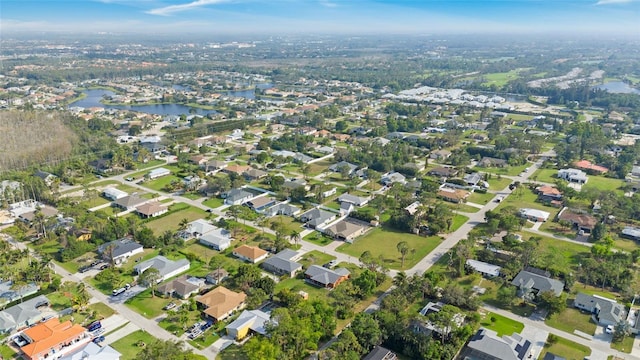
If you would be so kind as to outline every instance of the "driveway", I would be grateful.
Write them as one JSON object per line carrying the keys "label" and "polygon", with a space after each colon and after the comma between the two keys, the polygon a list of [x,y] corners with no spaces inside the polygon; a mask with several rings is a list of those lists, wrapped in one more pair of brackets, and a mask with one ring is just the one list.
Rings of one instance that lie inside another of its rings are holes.
{"label": "driveway", "polygon": [[121,294],[116,296],[109,296],[109,303],[114,304],[123,304],[129,299],[146,290],[146,288],[139,285],[137,285],[132,287],[128,290]]}
{"label": "driveway", "polygon": [[529,325],[525,325],[524,329],[521,332],[521,336],[531,341],[532,345],[532,350],[531,354],[533,354],[532,358],[536,359],[541,352],[546,342],[549,332],[543,330],[539,328]]}

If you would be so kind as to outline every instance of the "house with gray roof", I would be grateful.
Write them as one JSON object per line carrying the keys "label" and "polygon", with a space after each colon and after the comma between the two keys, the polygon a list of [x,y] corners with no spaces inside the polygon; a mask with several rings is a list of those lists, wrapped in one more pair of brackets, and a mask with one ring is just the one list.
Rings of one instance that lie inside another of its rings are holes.
{"label": "house with gray roof", "polygon": [[501,266],[499,266],[480,261],[472,259],[468,259],[465,264],[474,271],[479,273],[486,277],[495,277],[500,275]]}
{"label": "house with gray roof", "polygon": [[364,206],[368,203],[369,199],[370,198],[356,196],[346,193],[341,195],[340,195],[338,199],[338,202],[342,203],[347,202],[345,203],[350,203],[356,206],[360,207]]}
{"label": "house with gray roof", "polygon": [[33,283],[27,283],[20,286],[14,288],[14,282],[9,280],[9,281],[0,282],[0,305],[18,300],[28,296],[36,293],[40,288],[37,284]]}
{"label": "house with gray roof", "polygon": [[340,173],[341,169],[345,167],[348,168],[348,172],[347,170],[348,175],[352,175],[358,168],[358,166],[354,164],[345,161],[341,161],[337,163],[332,165],[331,165],[328,169],[333,172]]}
{"label": "house with gray roof", "polygon": [[285,249],[264,261],[260,266],[265,270],[280,276],[287,275],[291,277],[295,277],[296,273],[302,269],[302,265],[294,261],[299,257],[299,253],[293,250],[289,249]]}
{"label": "house with gray roof", "polygon": [[614,300],[595,295],[591,295],[579,292],[574,300],[574,307],[590,312],[593,316],[596,322],[604,326],[617,324],[621,321],[625,320],[626,311],[624,305],[618,303]]}
{"label": "house with gray roof", "polygon": [[279,215],[294,216],[300,213],[301,209],[297,206],[285,203],[279,203],[265,210],[264,214],[269,217]]}
{"label": "house with gray roof", "polygon": [[149,201],[149,199],[145,199],[134,193],[130,195],[115,200],[112,204],[116,207],[122,208],[124,210],[130,211],[135,210],[136,207],[141,205]]}
{"label": "house with gray roof", "polygon": [[232,189],[223,195],[225,205],[240,205],[251,199],[251,198],[255,196],[251,193],[243,189]]}
{"label": "house with gray roof", "polygon": [[304,223],[309,227],[314,229],[318,227],[321,227],[326,224],[335,219],[337,214],[324,210],[314,208],[300,215],[300,221]]}
{"label": "house with gray roof", "polygon": [[517,333],[514,333],[510,336],[506,336],[498,337],[497,332],[484,328],[480,328],[471,338],[467,346],[463,349],[461,358],[466,359],[499,360],[521,360],[528,359],[532,350],[532,342],[524,338]]}
{"label": "house with gray roof", "polygon": [[206,233],[198,238],[199,242],[204,245],[212,248],[218,251],[222,251],[231,246],[231,236],[230,232],[225,229],[217,228],[213,230]]}
{"label": "house with gray roof", "polygon": [[628,238],[633,240],[640,241],[640,228],[630,227],[632,226],[627,226],[622,230],[621,235],[623,237]]}
{"label": "house with gray roof", "polygon": [[556,296],[560,296],[563,290],[564,286],[563,282],[546,276],[523,270],[522,269],[512,281],[511,284],[519,288],[531,289],[537,295],[543,292],[552,291]]}
{"label": "house with gray roof", "polygon": [[133,269],[137,276],[152,267],[158,270],[160,275],[160,280],[157,282],[161,282],[186,271],[190,268],[190,262],[186,259],[182,259],[175,261],[170,260],[163,256],[156,256],[156,257],[138,264]]}
{"label": "house with gray roof", "polygon": [[347,280],[350,276],[350,271],[344,268],[338,268],[334,270],[330,269],[317,265],[311,265],[305,273],[305,280],[309,283],[316,286],[332,289],[336,287],[341,283]]}
{"label": "house with gray roof", "polygon": [[114,265],[120,265],[133,255],[143,252],[143,246],[135,241],[131,238],[124,238],[103,244],[98,247],[98,253],[107,261],[113,262]]}
{"label": "house with gray roof", "polygon": [[102,347],[93,342],[89,342],[80,349],[71,354],[70,354],[58,359],[61,360],[120,360],[121,354],[110,346],[108,345],[102,346]]}
{"label": "house with gray roof", "polygon": [[160,167],[161,168],[152,169],[147,175],[148,178],[154,180],[152,179],[156,179],[160,177],[167,176],[171,174],[170,170]]}
{"label": "house with gray roof", "polygon": [[389,186],[394,183],[396,183],[405,184],[407,181],[405,176],[398,172],[392,172],[382,176],[382,177],[380,181],[383,185],[388,186]]}
{"label": "house with gray roof", "polygon": [[44,295],[41,295],[10,307],[0,312],[0,333],[10,333],[22,328],[39,322],[42,318],[42,313],[39,308],[49,306],[50,302]]}

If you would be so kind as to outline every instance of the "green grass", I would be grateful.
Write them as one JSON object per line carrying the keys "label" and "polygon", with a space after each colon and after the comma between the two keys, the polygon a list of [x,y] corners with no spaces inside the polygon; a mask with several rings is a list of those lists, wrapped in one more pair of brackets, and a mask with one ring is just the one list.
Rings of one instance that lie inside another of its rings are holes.
{"label": "green grass", "polygon": [[618,190],[625,185],[624,181],[620,179],[607,178],[602,176],[588,176],[588,180],[586,184],[581,188],[584,190],[591,189],[595,189],[601,191],[613,191],[623,194],[623,190]]}
{"label": "green grass", "polygon": [[453,232],[460,228],[461,226],[469,220],[469,218],[463,215],[457,214],[456,213],[453,218],[452,226],[451,227],[450,232]]}
{"label": "green grass", "polygon": [[144,185],[143,186],[153,190],[160,191],[165,191],[165,187],[171,183],[172,181],[176,181],[180,182],[181,180],[180,178],[174,175],[168,175],[153,180],[147,181],[146,181],[140,185]]}
{"label": "green grass", "polygon": [[283,289],[288,289],[295,293],[302,291],[306,292],[309,296],[310,300],[320,299],[328,301],[329,290],[321,288],[307,284],[304,280],[295,278],[290,278],[278,282],[275,288],[275,293],[277,293]]}
{"label": "green grass", "polygon": [[250,360],[248,356],[244,353],[242,347],[234,344],[228,347],[217,355],[216,360]]}
{"label": "green grass", "polygon": [[316,231],[315,231],[304,237],[304,240],[317,245],[321,246],[325,246],[332,243],[334,240],[327,236],[323,235],[323,234]]}
{"label": "green grass", "polygon": [[614,247],[629,252],[631,252],[639,248],[637,243],[633,240],[622,238],[614,237]]}
{"label": "green grass", "polygon": [[581,312],[581,311],[572,307],[568,307],[560,313],[554,315],[546,320],[545,321],[546,324],[557,329],[573,334],[575,329],[581,331],[590,335],[594,334],[597,326],[591,319],[590,314]]}
{"label": "green grass", "polygon": [[490,189],[491,190],[503,190],[513,182],[513,180],[508,178],[502,178],[494,177],[492,176],[487,182],[489,183]]}
{"label": "green grass", "polygon": [[308,268],[311,265],[322,265],[327,263],[332,260],[337,259],[333,256],[315,250],[304,254],[300,261],[304,268]]}
{"label": "green grass", "polygon": [[[190,206],[186,208],[168,215],[146,223],[147,227],[153,230],[155,235],[160,235],[166,231],[166,230],[177,231],[181,220],[185,218],[189,221],[208,217],[208,213],[204,210]],[[180,206],[184,206],[184,204],[178,203],[177,204],[171,205],[169,210],[171,211],[171,207],[178,205]]]}
{"label": "green grass", "polygon": [[531,165],[527,162],[526,164],[518,166],[495,167],[475,167],[474,170],[479,172],[483,172],[502,175],[515,176],[519,174],[524,171],[524,169]]}
{"label": "green grass", "polygon": [[98,206],[106,204],[110,202],[111,201],[101,197],[95,197],[95,198],[80,203],[80,205],[85,207],[89,209]]}
{"label": "green grass", "polygon": [[213,197],[215,198],[210,198],[206,200],[202,201],[202,204],[211,208],[217,208],[223,205],[224,205],[224,200],[219,198],[217,198]]}
{"label": "green grass", "polygon": [[508,72],[490,73],[481,75],[486,81],[481,84],[486,86],[495,85],[501,87],[505,85],[509,82],[515,80],[519,78],[519,73],[524,69],[515,69]]}
{"label": "green grass", "polygon": [[547,352],[553,353],[558,356],[563,357],[568,360],[581,360],[590,355],[592,350],[589,347],[576,343],[564,338],[556,336],[553,344],[550,343],[548,338],[546,343],[543,348],[543,349],[539,355],[539,359],[545,358],[544,357]]}
{"label": "green grass", "polygon": [[100,187],[105,187],[109,185],[117,185],[122,184],[118,181],[114,180],[103,180],[91,184],[91,187],[95,187],[93,188]]}
{"label": "green grass", "polygon": [[531,180],[553,184],[558,179],[557,176],[558,170],[554,169],[543,169],[541,168],[536,171],[530,178]]}
{"label": "green grass", "polygon": [[141,191],[137,188],[125,184],[121,184],[116,186],[117,189],[128,193],[130,194],[135,192],[139,192]]}
{"label": "green grass", "polygon": [[520,187],[514,191],[514,192],[504,199],[498,207],[493,211],[499,211],[509,206],[515,207],[516,209],[525,208],[530,208],[545,211],[550,213],[548,222],[555,218],[560,209],[552,207],[536,201],[538,196],[526,187]]}
{"label": "green grass", "polygon": [[202,198],[204,196],[198,193],[197,193],[189,192],[191,193],[186,193],[182,195],[180,195],[188,199],[193,200],[197,200]]}
{"label": "green grass", "polygon": [[211,329],[209,329],[200,336],[194,340],[188,340],[188,343],[198,349],[204,349],[208,347],[214,343],[214,342],[220,338],[219,334]]}
{"label": "green grass", "polygon": [[625,337],[622,341],[616,342],[612,342],[611,344],[611,348],[619,351],[627,353],[631,353],[633,347],[635,336],[627,336],[629,337]]}
{"label": "green grass", "polygon": [[[524,329],[524,324],[520,322],[510,319],[501,315],[490,312],[486,313],[481,321],[481,326],[486,328],[497,332],[499,336],[508,335],[512,335],[515,331],[515,333],[519,333]],[[493,317],[496,321],[490,321]]]}
{"label": "green grass", "polygon": [[157,339],[143,330],[138,330],[116,341],[109,345],[121,353],[121,360],[133,360],[137,359],[137,354],[144,348],[137,345],[141,341],[147,344],[151,344],[157,340]]}
{"label": "green grass", "polygon": [[275,216],[269,220],[269,224],[279,224],[282,226],[284,234],[287,236],[293,232],[299,232],[303,231],[302,224],[296,221],[291,217],[280,215]]}
{"label": "green grass", "polygon": [[151,291],[152,290],[148,289],[130,299],[126,303],[127,306],[142,315],[147,318],[154,318],[162,314],[163,312],[162,308],[168,304],[171,300],[167,298],[162,298],[157,293],[155,297],[152,297]]}
{"label": "green grass", "polygon": [[8,360],[11,359],[17,359],[19,358],[18,353],[15,352],[12,348],[7,345],[3,344],[4,345],[0,345],[0,358]]}
{"label": "green grass", "polygon": [[165,164],[165,161],[161,160],[153,159],[155,160],[150,160],[146,163],[139,163],[141,162],[136,163],[137,165],[137,169],[140,170],[147,169],[161,165]]}
{"label": "green grass", "polygon": [[477,203],[475,204],[485,205],[495,197],[495,194],[491,193],[486,193],[472,192],[467,199],[468,202]]}
{"label": "green grass", "polygon": [[[352,256],[357,259],[365,251],[369,250],[374,258],[382,257],[388,267],[395,269],[408,269],[412,267],[421,259],[432,251],[441,241],[439,236],[424,237],[391,229],[383,228],[377,228],[372,230],[367,234],[355,240],[353,244],[344,244],[338,247],[337,250]],[[409,253],[405,259],[405,264],[404,268],[402,266],[400,254],[397,249],[397,244],[402,241],[406,241],[411,249],[416,249],[414,254]]]}
{"label": "green grass", "polygon": [[464,203],[455,204],[448,202],[443,203],[453,210],[461,212],[470,213],[474,213],[479,211],[480,209],[476,207],[464,204]]}

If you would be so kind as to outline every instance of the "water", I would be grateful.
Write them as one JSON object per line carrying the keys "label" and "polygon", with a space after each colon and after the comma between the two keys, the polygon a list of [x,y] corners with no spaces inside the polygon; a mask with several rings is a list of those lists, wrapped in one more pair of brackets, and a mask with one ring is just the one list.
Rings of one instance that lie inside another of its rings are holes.
{"label": "water", "polygon": [[596,88],[607,91],[611,93],[622,93],[626,94],[630,93],[635,94],[640,94],[640,90],[636,89],[621,81],[611,81],[595,87]]}
{"label": "water", "polygon": [[68,106],[75,107],[75,106],[84,108],[97,107],[101,107],[107,109],[112,109],[127,110],[159,115],[172,115],[179,116],[183,114],[187,115],[192,114],[205,115],[215,113],[217,112],[213,110],[206,110],[179,104],[162,104],[140,105],[110,105],[101,103],[103,96],[112,96],[117,95],[113,92],[108,90],[98,89],[93,90],[87,90],[83,91],[87,96],[82,99],[72,103]]}

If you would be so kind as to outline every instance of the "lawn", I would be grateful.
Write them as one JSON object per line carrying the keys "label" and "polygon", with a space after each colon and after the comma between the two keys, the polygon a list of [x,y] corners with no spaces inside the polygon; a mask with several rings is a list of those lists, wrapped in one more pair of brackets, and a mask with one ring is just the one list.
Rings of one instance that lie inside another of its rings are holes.
{"label": "lawn", "polygon": [[554,315],[546,320],[545,321],[546,324],[557,329],[573,334],[575,329],[581,331],[590,335],[594,334],[597,326],[591,319],[590,314],[581,311],[572,307],[568,307],[560,313]]}
{"label": "lawn", "polygon": [[325,246],[332,243],[334,240],[328,236],[325,235],[316,231],[315,231],[304,237],[304,241],[307,241],[314,244],[321,246]]}
{"label": "lawn", "polygon": [[568,360],[581,360],[590,355],[592,350],[586,346],[576,343],[562,337],[554,336],[554,341],[550,342],[550,338],[548,338],[543,348],[543,349],[539,355],[539,359],[543,359],[546,353],[549,352],[564,358]]}
{"label": "lawn", "polygon": [[529,167],[531,165],[527,162],[526,164],[518,166],[494,167],[476,167],[473,169],[474,171],[483,172],[502,175],[515,176],[523,172],[525,168]]}
{"label": "lawn", "polygon": [[506,188],[507,186],[513,182],[513,180],[509,178],[500,178],[492,176],[487,182],[488,182],[491,190],[502,190]]}
{"label": "lawn", "polygon": [[155,160],[151,160],[145,163],[136,163],[137,166],[135,167],[140,170],[147,169],[161,165],[165,164],[165,161],[161,160],[153,159]]}
{"label": "lawn", "polygon": [[482,84],[487,86],[494,85],[501,87],[505,85],[509,82],[515,80],[519,78],[519,72],[523,69],[515,69],[508,72],[504,72],[483,74],[480,77],[486,80]]}
{"label": "lawn", "polygon": [[[204,210],[190,206],[183,209],[162,217],[158,219],[150,221],[146,224],[147,227],[153,230],[154,234],[158,236],[168,230],[177,231],[180,223],[182,219],[187,219],[189,222],[198,219],[206,218],[209,214]],[[169,210],[170,212],[174,206],[183,206],[186,204],[178,203],[170,206]]]}
{"label": "lawn", "polygon": [[480,209],[476,207],[464,204],[463,203],[455,204],[449,202],[445,202],[444,204],[453,210],[456,211],[468,213],[474,213],[479,211]]}
{"label": "lawn", "polygon": [[628,337],[624,337],[622,341],[616,342],[612,342],[611,344],[611,348],[619,351],[627,353],[631,353],[634,342],[635,336],[626,336]]}
{"label": "lawn", "polygon": [[613,191],[623,194],[623,190],[618,190],[625,185],[624,181],[620,179],[607,178],[602,176],[588,176],[588,180],[586,184],[581,188],[584,190],[591,189],[595,189],[601,191]]}
{"label": "lawn", "polygon": [[95,207],[109,203],[110,201],[104,198],[100,197],[96,197],[94,198],[80,203],[80,205],[85,207],[89,209]]}
{"label": "lawn", "polygon": [[206,206],[214,209],[224,205],[224,200],[216,197],[215,197],[202,201],[202,204]]}
{"label": "lawn", "polygon": [[486,328],[497,332],[499,336],[508,335],[512,335],[515,331],[515,333],[519,333],[524,329],[524,324],[520,322],[510,319],[501,315],[489,312],[482,317],[481,322],[481,326]]}
{"label": "lawn", "polygon": [[315,250],[304,254],[300,261],[304,268],[308,268],[311,265],[322,265],[327,263],[332,260],[337,259],[333,256]]}
{"label": "lawn", "polygon": [[276,223],[282,226],[283,233],[287,236],[293,232],[301,232],[303,229],[302,224],[296,221],[291,217],[281,215],[277,215],[269,220],[269,227]]}
{"label": "lawn", "polygon": [[542,224],[538,230],[546,232],[556,235],[569,238],[576,238],[577,234],[575,229],[571,227],[565,227],[561,225],[557,222],[553,221],[550,219]]}
{"label": "lawn", "polygon": [[116,186],[116,189],[126,192],[130,194],[135,192],[139,192],[141,191],[137,188],[125,184],[121,184]]}
{"label": "lawn", "polygon": [[122,354],[120,360],[133,360],[137,359],[137,354],[141,351],[143,347],[138,345],[140,341],[146,344],[150,344],[158,340],[143,330],[138,330],[116,341],[109,345]]}
{"label": "lawn", "polygon": [[190,192],[189,193],[185,193],[181,195],[181,196],[191,200],[197,200],[203,197],[204,196],[198,193]]}
{"label": "lawn", "polygon": [[615,237],[614,238],[614,247],[624,250],[628,252],[631,252],[639,248],[638,243],[633,240],[623,238]]}
{"label": "lawn", "polygon": [[289,289],[292,293],[296,293],[300,291],[306,292],[309,296],[310,300],[320,299],[328,301],[329,290],[310,285],[301,279],[294,278],[290,278],[281,281],[277,283],[275,289],[274,293],[278,293],[281,289]]}
{"label": "lawn", "polygon": [[167,175],[154,180],[145,181],[142,185],[150,189],[158,191],[165,191],[165,187],[170,184],[171,184],[172,181],[176,181],[180,182],[181,180],[180,178],[174,175]]}
{"label": "lawn", "polygon": [[461,226],[469,220],[469,218],[463,215],[457,214],[453,217],[452,227],[451,225],[450,233],[451,232],[453,232],[460,228]]}
{"label": "lawn", "polygon": [[536,201],[538,196],[531,191],[527,188],[523,187],[518,187],[512,194],[505,198],[502,202],[494,211],[499,211],[509,206],[513,206],[517,209],[524,208],[530,208],[545,211],[550,213],[549,220],[554,219],[556,214],[558,213],[560,209],[548,206]]}
{"label": "lawn", "polygon": [[[337,250],[352,256],[357,259],[361,256],[364,251],[370,251],[374,258],[382,257],[388,267],[394,269],[408,269],[412,267],[421,259],[428,254],[441,242],[441,238],[437,236],[424,237],[391,229],[383,228],[377,228],[372,230],[367,234],[355,240],[353,244],[344,244],[338,247]],[[410,249],[410,253],[406,256],[404,268],[402,266],[400,254],[396,246],[402,241],[406,241]]]}
{"label": "lawn", "polygon": [[8,360],[13,359],[19,359],[18,355],[12,348],[7,345],[3,344],[4,345],[0,345],[0,358]]}
{"label": "lawn", "polygon": [[557,176],[558,170],[554,169],[543,169],[541,168],[536,171],[530,178],[531,180],[554,184],[553,183],[558,179]]}
{"label": "lawn", "polygon": [[243,351],[241,347],[237,345],[233,344],[217,355],[216,360],[250,360]]}
{"label": "lawn", "polygon": [[157,293],[156,296],[152,297],[151,291],[152,290],[148,289],[130,299],[126,301],[126,305],[130,308],[147,318],[154,318],[162,314],[163,312],[162,308],[168,304],[171,300],[171,299],[159,297]]}
{"label": "lawn", "polygon": [[496,195],[492,193],[488,193],[472,192],[467,199],[468,202],[471,202],[477,204],[484,205],[486,204],[493,199]]}

